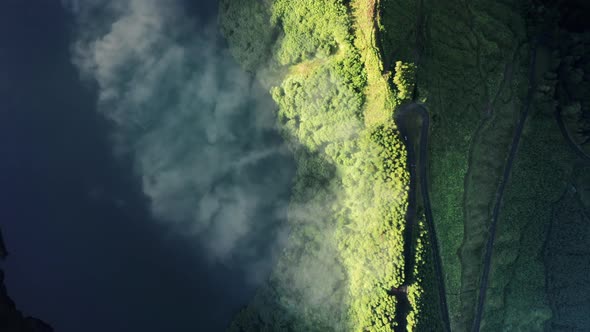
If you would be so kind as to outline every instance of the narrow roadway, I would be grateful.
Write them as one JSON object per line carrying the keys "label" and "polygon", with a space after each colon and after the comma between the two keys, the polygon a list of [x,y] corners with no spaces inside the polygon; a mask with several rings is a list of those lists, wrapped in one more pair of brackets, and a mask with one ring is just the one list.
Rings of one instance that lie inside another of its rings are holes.
{"label": "narrow roadway", "polygon": [[[410,188],[409,197],[415,199],[415,183],[416,177],[415,170],[416,160],[413,152],[414,146],[408,131],[406,124],[407,117],[417,113],[422,117],[422,123],[420,137],[419,156],[420,160],[419,169],[420,186],[428,231],[432,250],[435,273],[438,282],[439,298],[439,302],[443,324],[445,331],[450,331],[450,323],[446,298],[446,291],[445,287],[437,237],[433,217],[428,190],[428,160],[427,156],[428,152],[429,115],[427,110],[423,105],[413,102],[411,102],[399,108],[395,113],[395,121],[399,131],[404,138],[408,152],[407,156],[407,160],[410,170]],[[415,203],[411,210],[409,205],[408,214],[406,215],[408,227],[414,227],[413,223],[415,219]]]}
{"label": "narrow roadway", "polygon": [[530,105],[536,88],[535,77],[536,58],[538,38],[534,43],[531,53],[531,58],[529,68],[529,79],[530,85],[525,102],[523,112],[522,112],[514,134],[508,158],[504,170],[503,176],[498,189],[492,215],[488,239],[485,250],[484,264],[475,316],[472,328],[472,332],[479,332],[481,323],[486,296],[494,244],[496,235],[496,229],[502,201],[506,186],[509,178],[527,117],[530,109]]}

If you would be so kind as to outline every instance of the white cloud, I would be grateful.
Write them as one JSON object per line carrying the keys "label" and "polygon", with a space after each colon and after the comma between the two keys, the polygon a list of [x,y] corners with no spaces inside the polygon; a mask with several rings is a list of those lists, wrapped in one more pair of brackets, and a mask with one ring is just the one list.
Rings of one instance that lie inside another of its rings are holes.
{"label": "white cloud", "polygon": [[[232,61],[227,52],[219,47],[215,27],[211,24],[197,24],[184,15],[172,1],[141,0],[119,1],[68,1],[63,2],[78,18],[78,38],[73,47],[74,61],[84,78],[96,83],[98,90],[98,111],[115,123],[117,128],[113,136],[114,150],[133,154],[137,173],[141,176],[144,192],[151,201],[152,214],[158,219],[171,225],[181,233],[195,236],[214,259],[224,261],[245,255],[253,266],[266,266],[268,257],[260,257],[258,250],[261,241],[274,242],[260,232],[262,224],[269,223],[269,230],[276,226],[277,209],[284,209],[285,201],[277,201],[280,197],[285,198],[291,179],[283,170],[270,167],[269,161],[284,158],[285,151],[278,142],[270,143],[264,136],[274,128],[273,104],[262,99],[264,95],[252,86],[252,80]],[[262,175],[253,165],[267,168]],[[262,208],[276,211],[262,215]]]}

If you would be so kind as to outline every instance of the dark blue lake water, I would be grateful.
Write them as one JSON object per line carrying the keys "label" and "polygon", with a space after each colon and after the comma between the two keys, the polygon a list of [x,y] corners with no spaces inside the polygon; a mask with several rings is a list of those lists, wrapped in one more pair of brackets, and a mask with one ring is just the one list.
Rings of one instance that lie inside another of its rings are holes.
{"label": "dark blue lake water", "polygon": [[[112,128],[96,110],[96,90],[80,83],[78,70],[71,63],[72,19],[57,1],[4,0],[0,6],[0,223],[10,255],[2,265],[6,274],[8,291],[21,311],[49,322],[58,331],[70,332],[117,331],[222,331],[236,311],[253,295],[255,285],[247,280],[242,269],[231,264],[209,262],[194,243],[195,238],[176,236],[151,217],[149,204],[130,160],[114,160],[108,135]],[[216,14],[216,0],[199,6],[193,4],[190,9],[205,17]],[[288,169],[291,160],[264,160],[265,169],[275,164]],[[287,187],[279,193],[283,200],[289,196]],[[278,137],[272,135],[270,145],[277,144]],[[285,176],[290,177],[293,171],[286,171]]]}

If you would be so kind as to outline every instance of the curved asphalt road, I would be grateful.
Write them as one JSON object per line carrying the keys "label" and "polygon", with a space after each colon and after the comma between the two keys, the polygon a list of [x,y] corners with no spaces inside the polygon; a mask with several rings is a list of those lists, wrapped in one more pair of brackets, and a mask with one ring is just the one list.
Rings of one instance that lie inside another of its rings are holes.
{"label": "curved asphalt road", "polygon": [[428,146],[429,118],[427,109],[423,105],[413,102],[399,108],[395,113],[395,121],[399,131],[404,138],[408,152],[407,156],[410,172],[410,186],[408,210],[406,217],[409,229],[413,228],[416,212],[415,195],[414,191],[416,187],[415,183],[416,177],[415,168],[416,162],[413,148],[414,146],[408,137],[408,130],[406,124],[406,117],[414,113],[418,113],[422,119],[422,124],[420,136],[419,157],[420,163],[419,167],[420,181],[420,185],[428,230],[433,253],[435,272],[438,281],[439,299],[442,320],[445,331],[450,331],[450,323],[446,298],[446,293],[438,244],[428,190],[428,178],[427,174],[428,166],[427,160]]}

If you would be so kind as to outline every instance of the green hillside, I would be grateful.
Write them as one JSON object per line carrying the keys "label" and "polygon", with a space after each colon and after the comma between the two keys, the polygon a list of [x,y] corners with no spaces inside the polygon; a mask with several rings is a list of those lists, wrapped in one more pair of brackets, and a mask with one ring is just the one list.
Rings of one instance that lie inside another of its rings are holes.
{"label": "green hillside", "polygon": [[[270,280],[236,317],[230,331],[444,331],[440,314],[448,309],[452,331],[541,330],[555,321],[556,304],[548,298],[552,281],[563,277],[548,270],[557,264],[547,254],[548,247],[562,242],[549,232],[556,219],[555,205],[571,181],[576,157],[567,144],[553,116],[557,104],[570,97],[563,122],[580,146],[588,128],[586,97],[574,83],[586,84],[584,72],[575,69],[588,63],[581,55],[587,37],[578,37],[562,48],[549,40],[557,40],[555,12],[534,1],[349,0],[224,0],[221,4],[220,24],[234,57],[269,90],[277,105],[278,125],[298,164],[289,215],[290,235]],[[430,113],[428,156],[429,192],[443,275],[435,275],[436,258],[429,236],[420,189],[416,210],[412,212],[419,222],[411,228],[407,217],[410,182],[408,151],[393,119],[396,110],[411,102],[421,103]],[[437,280],[444,284],[444,300],[439,297]],[[564,85],[572,92],[567,96],[557,86]]]}

